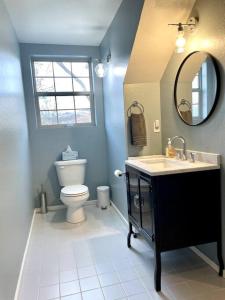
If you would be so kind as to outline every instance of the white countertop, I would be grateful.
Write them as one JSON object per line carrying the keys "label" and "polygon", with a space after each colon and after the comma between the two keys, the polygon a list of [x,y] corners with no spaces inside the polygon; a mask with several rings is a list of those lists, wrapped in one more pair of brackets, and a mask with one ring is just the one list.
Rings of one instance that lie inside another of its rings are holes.
{"label": "white countertop", "polygon": [[[178,160],[174,158],[167,158],[162,155],[143,156],[137,157],[132,157],[125,161],[125,164],[135,168],[152,176],[156,176],[163,175],[183,173],[199,171],[218,169],[220,169],[220,164],[219,154],[211,154],[213,159],[210,159],[210,153],[205,153],[207,158],[207,162],[201,161],[196,160],[194,163],[187,160],[186,161]],[[203,157],[205,155],[199,155],[199,157]],[[215,160],[215,155],[218,157]]]}

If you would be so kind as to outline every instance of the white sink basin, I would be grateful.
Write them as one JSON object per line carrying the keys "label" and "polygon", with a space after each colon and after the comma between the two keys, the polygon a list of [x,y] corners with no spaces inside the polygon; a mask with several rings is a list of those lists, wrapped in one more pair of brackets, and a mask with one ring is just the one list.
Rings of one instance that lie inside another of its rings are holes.
{"label": "white sink basin", "polygon": [[203,162],[200,161],[190,162],[187,160],[183,161],[175,159],[167,158],[164,156],[150,156],[146,157],[138,157],[126,160],[126,164],[134,167],[153,176],[180,173],[199,171],[215,169],[219,169],[220,168],[219,164],[215,163]]}
{"label": "white sink basin", "polygon": [[182,166],[186,164],[188,167],[189,163],[190,162],[176,160],[167,158],[163,158],[153,159],[149,158],[151,159],[140,159],[139,162],[151,165],[152,167],[159,168],[171,168],[178,166],[176,167]]}

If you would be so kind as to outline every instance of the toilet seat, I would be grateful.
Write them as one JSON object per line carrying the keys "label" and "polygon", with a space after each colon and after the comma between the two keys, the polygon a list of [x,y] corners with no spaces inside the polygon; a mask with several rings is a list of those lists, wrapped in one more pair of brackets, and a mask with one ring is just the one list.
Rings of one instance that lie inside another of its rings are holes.
{"label": "toilet seat", "polygon": [[67,186],[62,189],[61,191],[61,195],[65,197],[73,197],[80,196],[84,195],[88,193],[88,187],[84,185],[70,185],[72,186]]}

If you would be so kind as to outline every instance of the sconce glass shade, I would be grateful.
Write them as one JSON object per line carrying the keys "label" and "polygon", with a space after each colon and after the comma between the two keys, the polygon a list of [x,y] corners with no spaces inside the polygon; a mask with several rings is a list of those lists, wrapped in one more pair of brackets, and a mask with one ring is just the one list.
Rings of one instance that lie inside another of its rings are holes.
{"label": "sconce glass shade", "polygon": [[176,49],[176,53],[179,53],[177,54],[182,53],[185,51],[185,48],[181,47],[177,47]]}
{"label": "sconce glass shade", "polygon": [[183,53],[185,49],[184,48],[186,43],[186,39],[184,37],[184,33],[183,31],[179,31],[178,36],[176,40],[176,52],[179,53]]}
{"label": "sconce glass shade", "polygon": [[107,69],[105,65],[101,62],[97,64],[95,68],[96,75],[101,78],[102,78],[106,75],[107,71]]}
{"label": "sconce glass shade", "polygon": [[184,37],[185,28],[188,28],[190,32],[193,32],[195,28],[198,21],[198,19],[194,17],[191,17],[188,22],[189,23],[180,23],[182,22],[176,23],[171,23],[167,25],[177,26],[178,31],[178,35],[176,39],[176,52],[179,53],[183,53],[185,50],[186,39]]}

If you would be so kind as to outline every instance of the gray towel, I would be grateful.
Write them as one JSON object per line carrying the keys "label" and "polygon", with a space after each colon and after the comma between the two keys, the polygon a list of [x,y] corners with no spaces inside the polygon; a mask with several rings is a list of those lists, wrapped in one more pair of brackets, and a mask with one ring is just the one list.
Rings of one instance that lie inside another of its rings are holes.
{"label": "gray towel", "polygon": [[139,114],[137,114],[131,113],[130,118],[131,139],[131,143],[132,145],[141,146],[146,146],[147,144],[146,132],[145,119],[143,113]]}
{"label": "gray towel", "polygon": [[189,124],[192,124],[192,114],[191,110],[187,110],[189,111],[180,111],[180,113],[184,121],[185,121]]}

